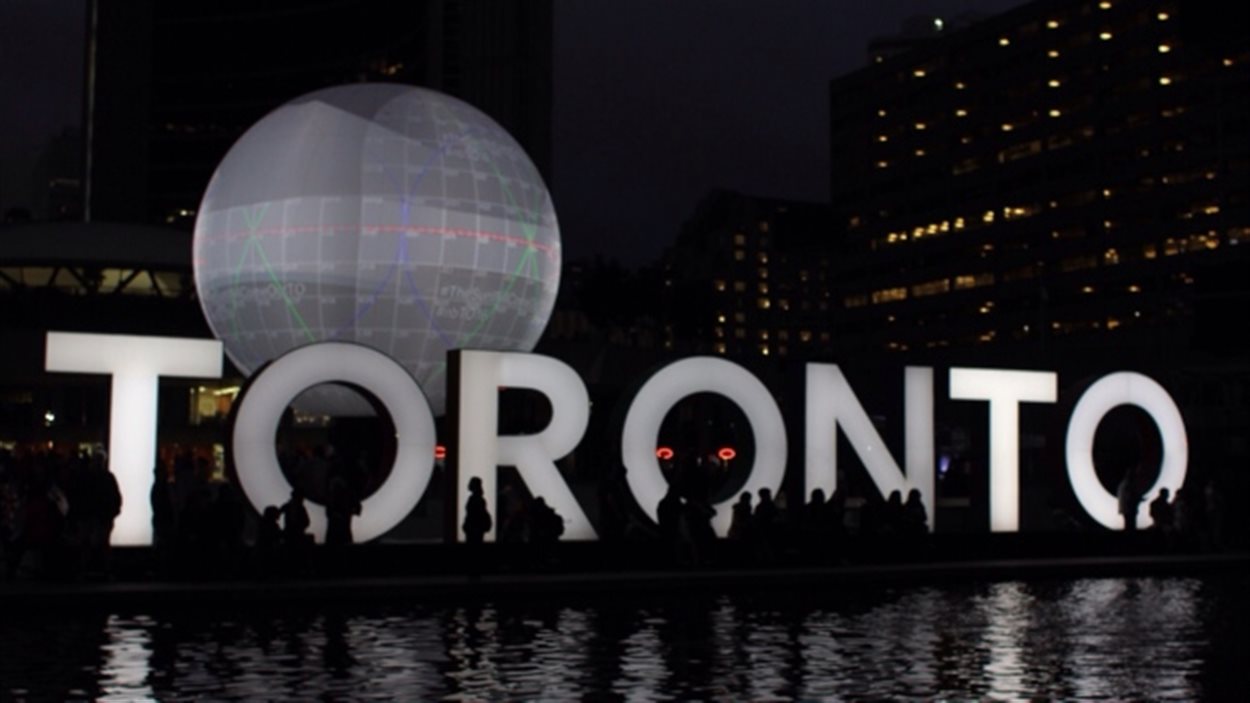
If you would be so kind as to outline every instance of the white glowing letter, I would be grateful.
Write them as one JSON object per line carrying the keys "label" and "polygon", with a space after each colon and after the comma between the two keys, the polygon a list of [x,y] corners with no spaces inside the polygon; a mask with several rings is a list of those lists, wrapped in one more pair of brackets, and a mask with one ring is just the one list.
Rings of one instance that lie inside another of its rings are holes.
{"label": "white glowing letter", "polygon": [[[1111,529],[1122,529],[1125,525],[1119,510],[1117,496],[1107,491],[1097,477],[1092,459],[1093,442],[1098,426],[1105,415],[1118,405],[1134,405],[1145,411],[1155,423],[1161,435],[1163,454],[1159,476],[1142,498],[1146,507],[1164,487],[1174,494],[1183,485],[1187,471],[1188,446],[1186,432],[1180,411],[1167,391],[1151,378],[1135,372],[1118,372],[1104,376],[1086,390],[1074,407],[1069,423],[1065,450],[1068,476],[1076,497],[1088,514],[1101,524]],[[1136,526],[1141,530],[1154,524],[1148,510],[1144,507],[1138,510]]]}
{"label": "white glowing letter", "polygon": [[990,468],[990,514],[991,530],[995,532],[1014,532],[1019,530],[1019,432],[1018,407],[1021,402],[1035,402],[1054,403],[1057,396],[1057,374],[1052,372],[967,368],[951,368],[950,373],[950,398],[960,400],[989,400]]}
{"label": "white glowing letter", "polygon": [[[446,508],[455,511],[457,541],[465,538],[460,529],[463,508],[469,496],[468,483],[473,477],[480,478],[490,511],[497,513],[497,467],[502,465],[515,467],[533,496],[540,497],[566,521],[562,540],[594,540],[598,536],[554,462],[575,450],[588,424],[590,407],[587,389],[575,371],[559,360],[541,355],[509,352],[459,350],[451,352],[453,370],[451,408],[456,426],[451,455],[457,469],[457,486],[455,505]],[[498,394],[501,387],[525,388],[543,393],[551,403],[552,417],[547,427],[534,435],[498,436]],[[494,527],[485,536],[486,541],[494,541]]]}
{"label": "white glowing letter", "polygon": [[[653,520],[657,520],[657,506],[667,490],[667,484],[657,460],[656,451],[662,421],[674,405],[687,396],[703,392],[718,393],[738,405],[746,417],[754,438],[755,460],[742,491],[757,493],[760,488],[768,488],[776,494],[784,478],[787,450],[785,426],[775,400],[764,385],[745,368],[724,359],[713,357],[690,357],[669,364],[649,378],[634,398],[627,413],[621,440],[622,461],[627,471],[628,484],[638,503]],[[713,506],[717,511],[712,523],[718,535],[727,536],[732,517],[731,504],[737,498],[734,496]]]}
{"label": "white glowing letter", "polygon": [[[396,458],[384,483],[362,502],[360,515],[352,524],[353,541],[364,542],[386,533],[405,518],[421,499],[432,475],[435,443],[434,421],[428,403],[410,374],[394,360],[375,349],[354,343],[322,342],[298,348],[276,359],[252,378],[241,397],[233,429],[232,456],[242,490],[259,513],[269,506],[281,506],[290,498],[291,486],[283,474],[276,455],[275,437],[283,411],[297,394],[317,384],[336,381],[356,385],[374,395],[389,412],[397,434]],[[326,529],[325,507],[309,503],[308,510],[314,539],[323,542]]]}
{"label": "white glowing letter", "polygon": [[819,488],[831,496],[837,489],[837,428],[841,427],[883,497],[896,490],[905,498],[912,489],[919,490],[926,509],[929,527],[933,528],[935,513],[934,488],[934,462],[933,373],[930,367],[907,367],[905,371],[905,389],[906,477],[900,469],[838,366],[829,364],[808,364],[806,373],[805,458],[806,491]]}
{"label": "white glowing letter", "polygon": [[144,546],[152,544],[151,490],[153,483],[156,452],[158,377],[165,376],[220,378],[222,365],[222,349],[220,341],[212,340],[116,335],[48,332],[46,344],[45,370],[55,372],[94,373],[112,375],[111,389],[108,467],[117,480],[122,498],[122,506],[109,540],[113,545]]}

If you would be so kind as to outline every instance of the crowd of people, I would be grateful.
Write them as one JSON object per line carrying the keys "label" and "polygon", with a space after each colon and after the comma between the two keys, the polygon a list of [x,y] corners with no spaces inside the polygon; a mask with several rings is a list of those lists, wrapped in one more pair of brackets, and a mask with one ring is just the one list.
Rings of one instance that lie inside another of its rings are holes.
{"label": "crowd of people", "polygon": [[27,571],[50,574],[103,574],[109,570],[109,538],[114,521],[121,509],[121,495],[116,481],[107,468],[106,458],[102,451],[86,452],[68,456],[47,452],[15,453],[0,449],[0,554],[5,578],[11,579]]}
{"label": "crowd of people", "polygon": [[[836,563],[855,545],[888,546],[911,555],[929,534],[929,516],[919,490],[895,491],[883,500],[870,492],[850,506],[843,494],[813,490],[802,505],[786,506],[787,492],[775,494],[767,488],[741,493],[732,506],[728,534],[721,540],[713,526],[714,458],[708,457],[667,467],[668,491],[655,507],[654,520],[633,501],[621,467],[599,481],[596,529],[606,545],[639,544],[665,564],[680,566],[719,564]],[[155,467],[151,492],[153,547],[152,571],[157,575],[307,574],[315,562],[330,563],[355,541],[351,527],[369,490],[367,474],[325,446],[279,457],[295,488],[283,504],[265,506],[257,517],[235,483],[214,475],[210,458],[183,450]],[[51,451],[0,451],[0,562],[7,580],[24,576],[97,579],[111,576],[109,537],[123,500],[102,447],[69,455]],[[460,529],[471,549],[493,530],[496,543],[524,545],[510,549],[536,565],[551,564],[565,521],[541,496],[531,496],[522,481],[501,474],[497,495],[486,497],[480,480],[472,479]],[[1209,550],[1224,546],[1222,500],[1212,481],[1172,493],[1163,489],[1148,503],[1128,479],[1117,490],[1121,513],[1132,526],[1139,510],[1148,511],[1157,544],[1168,549]],[[308,500],[326,507],[325,550],[314,548]]]}

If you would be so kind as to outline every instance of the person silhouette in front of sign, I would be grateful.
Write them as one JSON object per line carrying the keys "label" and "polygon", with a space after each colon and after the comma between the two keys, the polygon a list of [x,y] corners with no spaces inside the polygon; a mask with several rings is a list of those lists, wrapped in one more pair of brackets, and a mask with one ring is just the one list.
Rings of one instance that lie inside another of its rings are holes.
{"label": "person silhouette in front of sign", "polygon": [[280,508],[283,520],[282,539],[286,554],[286,566],[292,570],[302,570],[306,562],[309,545],[313,537],[307,532],[311,523],[302,492],[299,488],[292,488],[289,500]]}
{"label": "person silhouette in front of sign", "polygon": [[1136,531],[1137,514],[1143,498],[1136,479],[1137,472],[1136,463],[1125,463],[1125,472],[1117,488],[1118,509],[1124,520],[1124,529],[1127,533]]}
{"label": "person silhouette in front of sign", "polygon": [[465,534],[466,542],[470,544],[482,544],[485,535],[494,525],[483,494],[482,480],[477,477],[472,477],[467,485],[470,494],[465,507],[465,516],[462,528]]}

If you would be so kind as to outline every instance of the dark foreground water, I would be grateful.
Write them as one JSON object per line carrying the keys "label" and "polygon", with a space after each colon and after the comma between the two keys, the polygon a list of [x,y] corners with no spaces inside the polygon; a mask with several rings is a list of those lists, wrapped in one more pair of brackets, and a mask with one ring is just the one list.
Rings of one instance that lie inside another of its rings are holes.
{"label": "dark foreground water", "polygon": [[823,699],[896,697],[1185,699],[1241,697],[1250,681],[1250,638],[1247,634],[1250,577],[1224,576],[1203,578],[1138,578],[995,583],[792,592],[777,588],[754,594],[575,598],[562,601],[506,600],[480,605],[389,604],[235,609],[218,601],[193,610],[115,613],[6,612],[0,624],[0,698],[202,699],[235,698],[278,700],[366,698],[405,700],[454,699]]}

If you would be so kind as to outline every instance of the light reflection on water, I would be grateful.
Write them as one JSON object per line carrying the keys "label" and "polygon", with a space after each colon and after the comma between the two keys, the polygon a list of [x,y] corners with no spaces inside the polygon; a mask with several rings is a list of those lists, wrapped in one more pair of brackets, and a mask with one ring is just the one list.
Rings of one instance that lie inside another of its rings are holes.
{"label": "light reflection on water", "polygon": [[1219,660],[1246,646],[1246,579],[1088,579],[1084,580],[797,593],[774,590],[752,595],[674,595],[667,598],[588,598],[557,605],[523,601],[457,606],[385,606],[231,612],[222,607],[186,612],[6,618],[0,625],[0,698],[98,698],[107,700],[227,698],[482,699],[524,698],[571,699],[603,694],[630,700],[683,699],[831,699],[871,697],[1080,698],[1199,698],[1246,685],[1245,667]]}

